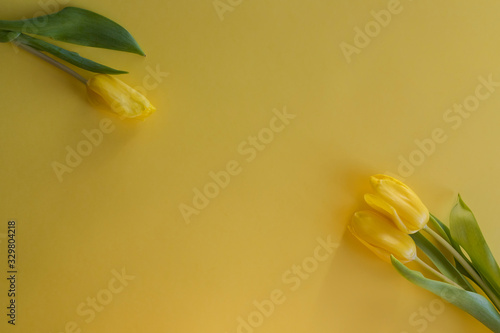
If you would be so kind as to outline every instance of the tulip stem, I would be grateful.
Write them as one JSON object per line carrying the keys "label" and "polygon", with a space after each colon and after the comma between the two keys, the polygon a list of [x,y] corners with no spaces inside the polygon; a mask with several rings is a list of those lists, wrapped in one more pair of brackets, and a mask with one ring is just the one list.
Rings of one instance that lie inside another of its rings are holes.
{"label": "tulip stem", "polygon": [[430,266],[418,257],[416,257],[415,261],[417,262],[428,271],[442,280],[457,287],[461,289],[463,289],[462,287],[450,279],[439,272],[435,269]]}
{"label": "tulip stem", "polygon": [[80,81],[85,84],[87,84],[87,79],[65,65],[59,62],[39,51],[29,46],[19,42],[12,42],[18,47],[23,49],[40,58],[57,67],[62,70],[71,75]]}
{"label": "tulip stem", "polygon": [[474,280],[490,299],[495,306],[500,310],[500,301],[498,298],[477,273],[475,269],[464,259],[460,253],[452,247],[449,243],[433,230],[430,227],[426,226],[423,229],[451,253],[454,257],[466,270]]}

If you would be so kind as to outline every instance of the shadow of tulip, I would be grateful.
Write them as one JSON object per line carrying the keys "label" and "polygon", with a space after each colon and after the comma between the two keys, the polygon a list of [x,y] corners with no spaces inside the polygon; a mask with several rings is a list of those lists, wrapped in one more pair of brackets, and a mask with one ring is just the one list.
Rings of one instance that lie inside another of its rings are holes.
{"label": "shadow of tulip", "polygon": [[381,260],[373,254],[358,241],[346,230],[342,237],[325,279],[317,304],[318,308],[316,313],[320,323],[330,322],[331,329],[337,332],[365,332],[369,329],[376,332],[404,332],[408,325],[408,313],[415,311],[414,307],[405,304],[404,300],[414,295],[405,295],[399,290],[406,287],[407,282],[394,270],[390,264]]}

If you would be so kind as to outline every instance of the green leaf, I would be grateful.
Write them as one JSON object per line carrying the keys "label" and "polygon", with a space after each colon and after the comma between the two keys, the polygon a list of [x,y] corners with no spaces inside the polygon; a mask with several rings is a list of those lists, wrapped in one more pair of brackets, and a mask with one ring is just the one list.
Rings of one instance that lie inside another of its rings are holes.
{"label": "green leaf", "polygon": [[4,29],[19,32],[44,36],[48,37],[61,41],[80,45],[110,49],[134,53],[141,55],[145,55],[135,40],[126,29],[113,21],[103,16],[88,10],[74,7],[66,7],[60,11],[52,14],[29,19],[12,21],[0,20],[0,29]]}
{"label": "green leaf", "polygon": [[438,248],[419,232],[410,235],[413,239],[418,247],[422,250],[443,274],[458,284],[463,288],[470,291],[475,292],[474,288],[470,284],[467,280],[450,262],[442,253]]}
{"label": "green leaf", "polygon": [[[442,237],[462,256],[462,257],[472,268],[473,266],[469,259],[465,255],[462,250],[458,243],[452,238],[451,233],[448,227],[442,222],[433,215],[430,220],[431,221],[433,220],[444,232],[446,235],[446,237]],[[456,266],[459,272],[476,283],[477,285],[477,282],[461,264],[454,258],[455,267]]]}
{"label": "green leaf", "polygon": [[468,313],[486,326],[495,333],[500,333],[500,315],[489,301],[481,295],[476,293],[464,290],[443,282],[435,281],[424,277],[420,272],[409,269],[392,256],[390,257],[393,265],[399,273],[412,283],[434,293],[434,294],[451,303]]}
{"label": "green leaf", "polygon": [[86,58],[82,57],[77,53],[66,50],[54,45],[38,39],[22,34],[18,37],[17,41],[24,44],[29,46],[37,50],[49,53],[76,66],[89,71],[98,73],[107,74],[121,74],[128,73],[125,71],[117,70],[95,62]]}
{"label": "green leaf", "polygon": [[10,42],[16,39],[20,34],[19,32],[15,32],[6,30],[0,30],[0,42],[3,43]]}
{"label": "green leaf", "polygon": [[429,220],[428,225],[435,231],[444,239],[449,243],[451,244],[450,239],[451,236],[447,227],[432,214],[429,214]]}
{"label": "green leaf", "polygon": [[466,251],[470,258],[474,267],[493,289],[496,295],[500,297],[500,269],[487,244],[476,220],[472,212],[458,195],[458,201],[452,210],[450,216],[450,231],[453,239]]}

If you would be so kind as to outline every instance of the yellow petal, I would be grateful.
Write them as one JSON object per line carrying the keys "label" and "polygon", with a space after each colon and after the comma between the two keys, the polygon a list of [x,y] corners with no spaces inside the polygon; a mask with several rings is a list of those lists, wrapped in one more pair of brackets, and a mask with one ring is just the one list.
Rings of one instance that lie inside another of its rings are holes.
{"label": "yellow petal", "polygon": [[88,98],[92,105],[97,108],[106,109],[111,111],[122,117],[129,118],[142,119],[153,113],[156,109],[149,101],[146,97],[120,80],[112,76],[104,74],[97,74],[88,80],[87,85]]}
{"label": "yellow petal", "polygon": [[[396,212],[399,220],[405,225],[408,230],[408,233],[413,233],[418,231],[426,225],[429,219],[429,211],[414,191],[405,184],[394,178],[386,175],[375,175],[370,178],[371,184],[376,193],[376,195]],[[395,221],[393,222],[398,225],[399,222]]]}
{"label": "yellow petal", "polygon": [[398,213],[394,207],[388,204],[388,203],[378,196],[373,194],[365,194],[364,198],[366,203],[372,208],[378,212],[389,218],[396,226],[399,229],[403,232],[408,234],[410,231],[403,221],[401,219],[398,214]]}
{"label": "yellow petal", "polygon": [[404,263],[414,260],[416,257],[416,247],[412,238],[407,234],[396,228],[392,222],[382,215],[372,211],[359,211],[354,214],[348,227],[355,237],[359,240],[377,255],[384,260],[390,262],[390,254],[394,255],[398,260]]}

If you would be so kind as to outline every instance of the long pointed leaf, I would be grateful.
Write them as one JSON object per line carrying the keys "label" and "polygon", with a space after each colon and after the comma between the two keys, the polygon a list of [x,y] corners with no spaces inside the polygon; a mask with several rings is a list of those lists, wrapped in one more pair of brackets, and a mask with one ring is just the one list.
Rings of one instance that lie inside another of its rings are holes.
{"label": "long pointed leaf", "polygon": [[109,74],[121,74],[128,73],[125,71],[117,70],[95,62],[86,58],[82,57],[77,53],[66,50],[54,45],[38,39],[22,34],[16,39],[21,43],[25,44],[37,50],[46,52],[51,54],[76,66],[89,71],[98,73]]}
{"label": "long pointed leaf", "polygon": [[0,29],[10,30],[25,33],[46,36],[61,41],[80,45],[110,49],[145,55],[135,40],[126,29],[115,22],[101,15],[85,9],[73,7],[67,7],[55,13],[30,19],[12,21],[0,20]]}
{"label": "long pointed leaf", "polygon": [[419,232],[410,235],[414,240],[416,244],[429,258],[443,274],[458,284],[463,288],[469,291],[475,292],[474,288],[470,284],[465,278],[450,262],[441,252],[437,247],[433,244]]}
{"label": "long pointed leaf", "polygon": [[392,256],[390,257],[393,265],[399,273],[412,283],[429,291],[458,307],[468,313],[482,323],[491,330],[496,333],[500,333],[500,315],[489,301],[481,295],[476,293],[464,290],[443,282],[435,281],[424,277],[420,272],[409,269]]}
{"label": "long pointed leaf", "polygon": [[450,231],[453,239],[466,251],[470,258],[473,265],[482,277],[487,280],[492,287],[496,295],[500,298],[500,269],[487,244],[476,220],[472,212],[459,195],[457,203],[451,211],[450,220]]}

